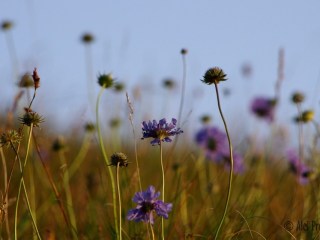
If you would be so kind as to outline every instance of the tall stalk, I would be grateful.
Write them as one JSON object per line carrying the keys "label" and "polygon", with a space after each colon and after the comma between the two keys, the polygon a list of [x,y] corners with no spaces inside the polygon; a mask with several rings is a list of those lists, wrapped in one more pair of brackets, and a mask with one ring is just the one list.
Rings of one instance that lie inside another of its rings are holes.
{"label": "tall stalk", "polygon": [[105,88],[104,84],[98,95],[96,105],[96,123],[98,136],[100,148],[102,152],[103,156],[110,178],[112,190],[113,202],[114,221],[115,225],[115,229],[117,237],[118,239],[119,237],[118,225],[117,206],[117,198],[115,184],[114,176],[112,170],[109,166],[109,162],[106,151],[104,145],[101,130],[99,120],[99,105],[102,94],[105,89]]}

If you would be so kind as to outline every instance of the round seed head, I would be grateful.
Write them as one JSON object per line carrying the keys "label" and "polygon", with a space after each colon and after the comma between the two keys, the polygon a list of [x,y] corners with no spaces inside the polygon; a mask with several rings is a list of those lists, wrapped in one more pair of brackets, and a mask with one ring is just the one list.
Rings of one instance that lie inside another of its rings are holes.
{"label": "round seed head", "polygon": [[85,35],[84,33],[81,39],[83,43],[84,42],[86,44],[88,44],[94,41],[94,39],[93,35],[89,33],[85,33]]}
{"label": "round seed head", "polygon": [[25,73],[21,78],[19,83],[18,84],[19,87],[24,88],[34,87],[34,82],[32,77],[29,73]]}
{"label": "round seed head", "polygon": [[180,52],[183,56],[184,55],[188,53],[188,50],[184,48],[182,48]]}
{"label": "round seed head", "polygon": [[227,80],[226,75],[221,68],[217,67],[213,67],[213,68],[208,69],[203,77],[203,79],[201,81],[209,85],[213,84],[217,84],[221,81],[225,81]]}
{"label": "round seed head", "polygon": [[298,92],[295,92],[292,96],[292,102],[296,104],[301,103],[304,101],[305,97],[302,93]]}
{"label": "round seed head", "polygon": [[113,79],[111,74],[110,73],[108,74],[100,74],[98,77],[98,82],[101,87],[106,88],[111,88],[114,84],[114,79]]}
{"label": "round seed head", "polygon": [[127,167],[129,163],[127,157],[124,153],[120,152],[117,152],[113,154],[110,159],[111,159],[111,163],[110,166],[116,166],[123,167]]}
{"label": "round seed head", "polygon": [[5,31],[9,30],[13,27],[13,23],[10,21],[3,21],[1,25],[2,30]]}

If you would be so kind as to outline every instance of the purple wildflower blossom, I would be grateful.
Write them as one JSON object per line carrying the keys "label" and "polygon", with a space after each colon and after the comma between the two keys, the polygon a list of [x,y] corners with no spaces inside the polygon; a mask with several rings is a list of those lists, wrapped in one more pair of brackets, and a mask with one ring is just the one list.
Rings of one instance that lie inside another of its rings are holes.
{"label": "purple wildflower blossom", "polygon": [[260,118],[265,119],[269,122],[272,122],[274,119],[275,107],[276,103],[275,99],[264,97],[257,97],[252,101],[251,106],[251,110],[256,116]]}
{"label": "purple wildflower blossom", "polygon": [[[230,160],[229,147],[226,134],[217,128],[208,126],[201,129],[196,135],[195,140],[200,147],[205,151],[206,158],[219,164],[223,164],[226,168],[230,168]],[[233,150],[234,170],[235,173],[240,173],[244,171],[243,157]]]}
{"label": "purple wildflower blossom", "polygon": [[208,126],[201,129],[196,135],[195,140],[196,142],[201,148],[205,150],[206,156],[207,158],[211,159],[215,159],[217,154],[218,153],[223,150],[224,147],[227,143],[227,137],[225,133],[221,131],[217,128]]}
{"label": "purple wildflower blossom", "polygon": [[153,215],[154,211],[158,216],[164,217],[166,219],[168,218],[168,214],[172,209],[172,204],[170,203],[164,203],[163,201],[156,199],[160,196],[160,192],[155,192],[155,188],[153,186],[149,186],[149,188],[144,192],[137,192],[133,198],[133,201],[138,204],[135,209],[132,209],[128,211],[127,218],[129,220],[133,220],[137,222],[143,221],[144,222],[149,222],[152,224],[154,223],[154,219]]}
{"label": "purple wildflower blossom", "polygon": [[289,162],[289,168],[297,177],[299,183],[303,185],[307,184],[309,182],[309,178],[312,173],[312,170],[307,166],[301,162],[299,157],[295,150],[291,150],[287,152],[287,158]]}
{"label": "purple wildflower blossom", "polygon": [[161,142],[170,142],[172,141],[170,137],[177,135],[184,132],[179,128],[176,128],[177,119],[173,118],[172,119],[171,123],[167,123],[166,119],[164,118],[159,121],[159,123],[155,120],[147,122],[145,121],[142,122],[142,126],[143,136],[141,139],[148,138],[155,138],[150,143],[153,145],[159,144],[160,146]]}

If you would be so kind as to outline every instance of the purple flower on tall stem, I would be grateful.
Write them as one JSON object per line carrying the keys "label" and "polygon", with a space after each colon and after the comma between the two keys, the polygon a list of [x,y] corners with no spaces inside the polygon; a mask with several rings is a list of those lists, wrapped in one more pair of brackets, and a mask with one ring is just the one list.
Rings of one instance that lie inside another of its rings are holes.
{"label": "purple flower on tall stem", "polygon": [[274,120],[275,108],[276,104],[276,100],[272,98],[262,97],[257,97],[252,101],[251,106],[251,111],[258,117],[267,120],[268,122],[272,122]]}
{"label": "purple flower on tall stem", "polygon": [[307,166],[303,163],[301,161],[298,155],[294,150],[291,150],[287,152],[287,157],[289,164],[289,168],[297,177],[298,182],[303,185],[307,184],[309,181],[312,174],[312,170]]}
{"label": "purple flower on tall stem", "polygon": [[184,132],[179,128],[176,128],[177,119],[173,118],[172,119],[171,123],[167,123],[166,119],[164,118],[159,121],[159,123],[155,120],[147,122],[145,121],[142,122],[142,126],[143,136],[141,139],[149,138],[153,138],[155,139],[150,142],[152,145],[156,145],[156,144],[160,145],[161,141],[164,142],[171,142],[172,140],[170,137],[177,135]]}
{"label": "purple flower on tall stem", "polygon": [[159,216],[160,216],[166,219],[168,218],[168,214],[172,209],[172,204],[170,203],[165,203],[157,198],[160,196],[160,192],[155,192],[155,188],[153,186],[149,186],[147,190],[144,192],[137,192],[134,196],[132,200],[137,204],[136,208],[134,209],[129,210],[127,217],[128,220],[133,220],[137,222],[143,221],[144,222],[150,222],[152,225],[154,222],[154,218],[153,216],[154,212]]}

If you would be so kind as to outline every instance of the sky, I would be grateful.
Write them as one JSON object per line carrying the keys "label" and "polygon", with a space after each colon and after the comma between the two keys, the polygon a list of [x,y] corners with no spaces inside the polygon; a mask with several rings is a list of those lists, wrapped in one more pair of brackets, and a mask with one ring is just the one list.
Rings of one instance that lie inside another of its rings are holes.
{"label": "sky", "polygon": [[[295,109],[290,103],[290,97],[293,92],[299,90],[307,95],[303,108],[313,108],[316,113],[319,108],[320,72],[320,1],[275,0],[263,1],[244,0],[240,1],[186,0],[182,1],[174,0],[153,1],[149,0],[114,1],[106,0],[85,1],[81,0],[57,1],[24,0],[1,0],[0,5],[0,21],[9,20],[15,24],[10,33],[0,32],[0,111],[6,110],[11,105],[17,90],[15,77],[31,71],[37,66],[42,82],[33,108],[41,112],[45,118],[64,129],[77,120],[85,121],[94,119],[94,102],[99,90],[96,79],[99,74],[110,73],[120,82],[124,83],[138,115],[142,119],[149,117],[153,119],[177,117],[183,72],[180,50],[184,48],[188,50],[185,61],[187,65],[185,103],[183,110],[182,120],[194,124],[202,114],[211,114],[216,124],[221,124],[217,111],[215,95],[213,86],[206,86],[200,80],[209,67],[220,66],[227,74],[228,80],[218,85],[221,90],[230,89],[230,96],[222,96],[222,104],[227,118],[237,130],[245,123],[246,127],[264,127],[249,115],[249,103],[254,96],[274,96],[275,82],[277,78],[279,49],[284,49],[284,72],[285,78],[281,86],[281,103],[278,110],[279,119],[285,124],[291,124]],[[114,115],[124,116],[127,109],[125,95],[108,92],[102,99],[103,117]],[[80,40],[82,35],[87,32],[92,34],[96,40],[89,46],[91,57],[92,71],[88,81],[87,47]],[[166,92],[161,85],[164,78],[177,80],[178,88],[171,93]],[[8,34],[13,42],[18,61],[14,63],[8,47]],[[248,66],[252,69],[250,76],[245,76],[242,71],[243,66]],[[134,99],[134,92],[138,89],[142,90],[141,98]]]}

